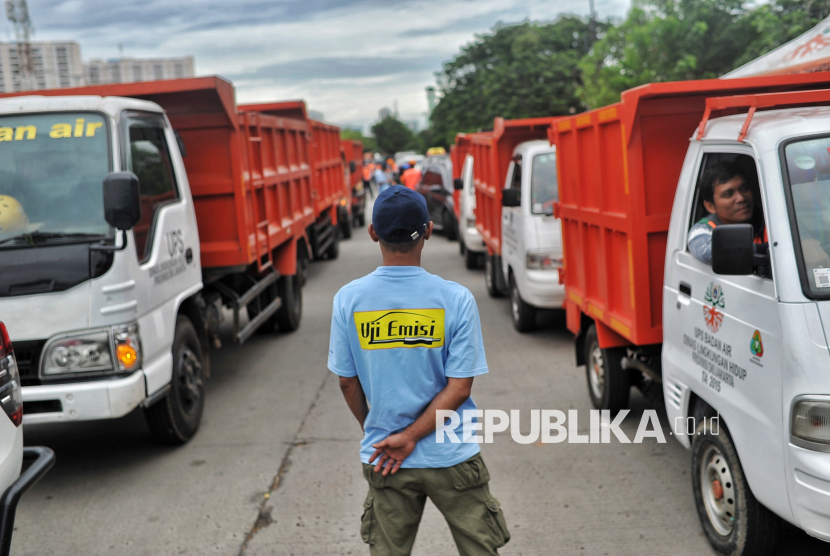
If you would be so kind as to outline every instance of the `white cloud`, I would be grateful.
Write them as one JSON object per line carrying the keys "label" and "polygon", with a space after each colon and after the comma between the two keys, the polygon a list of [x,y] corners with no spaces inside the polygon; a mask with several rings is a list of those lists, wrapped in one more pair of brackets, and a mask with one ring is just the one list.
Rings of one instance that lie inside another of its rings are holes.
{"label": "white cloud", "polygon": [[[476,35],[487,32],[498,22],[516,22],[524,19],[551,20],[561,13],[588,14],[588,0],[319,0],[179,0],[146,0],[140,3],[126,0],[29,0],[30,10],[37,33],[35,39],[78,40],[85,59],[118,57],[118,44],[124,44],[124,55],[138,57],[195,55],[198,75],[217,74],[233,78],[240,102],[304,98],[311,107],[324,113],[328,121],[366,125],[376,119],[378,110],[396,101],[403,120],[421,119],[426,109],[425,87],[434,83],[434,73]],[[631,0],[597,0],[596,9],[600,18],[624,16]]]}

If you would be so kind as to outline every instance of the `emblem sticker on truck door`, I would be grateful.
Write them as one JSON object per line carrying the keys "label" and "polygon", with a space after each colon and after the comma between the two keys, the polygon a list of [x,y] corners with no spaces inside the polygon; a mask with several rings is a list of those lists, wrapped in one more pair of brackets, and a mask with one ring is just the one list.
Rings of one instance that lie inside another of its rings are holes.
{"label": "emblem sticker on truck door", "polygon": [[355,312],[354,317],[361,348],[365,350],[371,350],[397,348],[415,348],[419,347],[434,348],[443,346],[445,337],[444,330],[444,309],[397,309],[377,311]]}

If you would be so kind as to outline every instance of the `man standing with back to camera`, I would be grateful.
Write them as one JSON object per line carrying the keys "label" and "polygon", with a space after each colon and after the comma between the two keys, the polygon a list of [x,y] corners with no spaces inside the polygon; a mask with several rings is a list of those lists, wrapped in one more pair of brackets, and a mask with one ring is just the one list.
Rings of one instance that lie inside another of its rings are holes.
{"label": "man standing with back to camera", "polygon": [[[489,492],[489,474],[476,443],[435,442],[436,412],[442,410],[464,411],[477,409],[470,395],[473,377],[488,372],[475,297],[464,287],[426,272],[420,265],[422,249],[434,230],[422,195],[398,184],[383,191],[375,202],[369,234],[380,246],[384,262],[374,272],[343,287],[334,297],[328,368],[340,377],[340,387],[348,406],[364,430],[360,455],[369,489],[361,522],[361,534],[373,556],[407,555],[411,552],[427,496],[446,518],[461,556],[493,555],[511,538],[498,502]],[[460,424],[455,430],[457,438],[463,438]]]}

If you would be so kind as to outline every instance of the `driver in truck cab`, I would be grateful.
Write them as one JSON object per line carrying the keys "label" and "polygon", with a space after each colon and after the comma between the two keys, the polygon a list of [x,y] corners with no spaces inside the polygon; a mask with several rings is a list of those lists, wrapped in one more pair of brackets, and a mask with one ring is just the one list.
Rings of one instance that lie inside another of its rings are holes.
{"label": "driver in truck cab", "polygon": [[709,214],[694,225],[690,230],[688,242],[689,252],[698,260],[708,265],[712,265],[712,230],[719,225],[728,224],[752,223],[755,231],[755,244],[767,244],[767,236],[760,210],[756,218],[753,191],[742,170],[736,163],[721,162],[712,166],[703,177],[700,192],[703,206]]}

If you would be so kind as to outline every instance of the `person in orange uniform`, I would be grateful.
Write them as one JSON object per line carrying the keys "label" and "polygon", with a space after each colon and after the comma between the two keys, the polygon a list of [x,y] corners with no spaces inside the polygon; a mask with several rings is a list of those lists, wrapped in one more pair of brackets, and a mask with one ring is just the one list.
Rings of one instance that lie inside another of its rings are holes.
{"label": "person in orange uniform", "polygon": [[402,173],[401,179],[404,185],[408,188],[414,190],[416,189],[417,185],[420,181],[422,176],[421,170],[416,167],[416,161],[409,161],[410,168]]}

